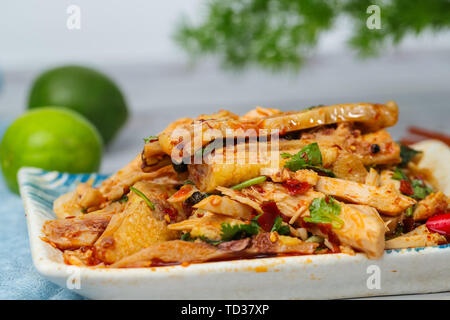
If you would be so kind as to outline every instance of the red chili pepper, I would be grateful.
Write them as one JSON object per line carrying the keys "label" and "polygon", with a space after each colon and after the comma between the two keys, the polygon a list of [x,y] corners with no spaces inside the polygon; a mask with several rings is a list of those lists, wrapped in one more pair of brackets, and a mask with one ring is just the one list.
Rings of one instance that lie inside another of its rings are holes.
{"label": "red chili pepper", "polygon": [[281,213],[278,208],[275,202],[273,201],[265,201],[261,206],[262,211],[263,209],[263,213],[257,220],[259,224],[264,231],[269,232],[272,228],[276,217],[281,215]]}
{"label": "red chili pepper", "polygon": [[283,185],[288,191],[290,195],[297,195],[302,194],[308,191],[311,187],[311,185],[306,182],[302,182],[295,179],[288,179],[287,181],[283,183]]}
{"label": "red chili pepper", "polygon": [[401,180],[400,183],[400,190],[403,194],[408,195],[413,195],[414,193],[414,191],[410,182],[406,180]]}
{"label": "red chili pepper", "polygon": [[436,215],[431,217],[427,220],[426,225],[429,230],[446,236],[450,236],[450,213],[446,213],[444,214]]}
{"label": "red chili pepper", "polygon": [[178,215],[178,211],[176,209],[172,208],[165,208],[163,209],[165,213],[169,216],[171,221],[175,221]]}

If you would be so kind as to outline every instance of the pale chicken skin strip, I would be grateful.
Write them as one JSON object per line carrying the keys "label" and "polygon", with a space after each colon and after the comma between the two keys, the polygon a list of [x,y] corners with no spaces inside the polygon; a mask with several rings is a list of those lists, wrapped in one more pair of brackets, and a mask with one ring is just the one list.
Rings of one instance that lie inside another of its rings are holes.
{"label": "pale chicken skin strip", "polygon": [[44,239],[51,244],[56,247],[63,250],[70,249],[77,249],[84,246],[92,246],[104,231],[107,227],[113,215],[111,212],[107,212],[99,211],[72,218],[60,219],[46,222],[43,227]]}
{"label": "pale chicken skin strip", "polygon": [[270,255],[291,253],[298,254],[312,254],[319,244],[311,242],[305,242],[298,239],[290,240],[281,237],[274,242],[271,241],[268,233],[263,233],[252,237],[244,239],[231,241],[222,244],[216,247],[200,241],[190,242],[177,240],[154,244],[138,252],[115,263],[110,266],[114,268],[135,267],[147,267],[152,265],[153,259],[165,263],[174,263],[178,264],[185,263],[194,263],[219,260],[235,258],[247,258],[264,254]]}
{"label": "pale chicken skin strip", "polygon": [[385,187],[377,187],[360,183],[338,179],[325,177],[320,177],[315,187],[316,190],[335,197],[358,204],[362,204],[372,206],[384,214],[395,216],[401,214],[402,212],[416,203],[414,199],[401,194],[389,186]]}
{"label": "pale chicken skin strip", "polygon": [[[267,135],[268,131],[259,131],[262,130],[278,130],[283,133],[343,122],[352,122],[357,123],[372,131],[395,125],[398,119],[398,107],[395,102],[389,101],[385,105],[381,104],[361,103],[324,106],[298,112],[285,112],[261,119],[242,120],[238,120],[231,117],[215,118],[202,121],[200,131],[202,137],[198,137],[202,147],[217,137],[210,136],[205,132],[214,129],[224,137],[227,136],[227,130],[232,129],[240,129],[248,134],[250,131],[257,136],[261,134]],[[194,140],[194,123],[188,125],[184,124],[178,127],[178,131],[173,129],[165,131],[159,135],[159,140],[162,148],[166,154],[172,155],[172,151],[177,145],[179,150],[183,149],[187,143]],[[190,149],[194,146],[187,146]],[[191,155],[194,150],[190,150]],[[239,136],[238,132],[235,137]]]}

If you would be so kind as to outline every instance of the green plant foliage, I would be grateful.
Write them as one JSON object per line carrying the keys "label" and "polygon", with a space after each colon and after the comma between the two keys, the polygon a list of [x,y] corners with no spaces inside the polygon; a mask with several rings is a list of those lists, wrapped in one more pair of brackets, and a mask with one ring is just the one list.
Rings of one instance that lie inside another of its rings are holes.
{"label": "green plant foliage", "polygon": [[[185,17],[179,23],[174,38],[194,59],[204,55],[218,55],[224,66],[237,69],[250,65],[256,65],[270,70],[297,69],[303,64],[305,58],[316,45],[321,34],[333,28],[338,17],[344,16],[352,20],[353,32],[348,42],[351,48],[355,49],[360,56],[374,56],[389,44],[398,45],[406,35],[417,35],[426,30],[439,31],[450,27],[450,1],[443,0],[308,0],[211,0],[206,2],[206,13],[199,24],[195,24]],[[379,5],[381,14],[381,29],[367,29],[366,22],[370,15],[366,12],[369,5]]]}

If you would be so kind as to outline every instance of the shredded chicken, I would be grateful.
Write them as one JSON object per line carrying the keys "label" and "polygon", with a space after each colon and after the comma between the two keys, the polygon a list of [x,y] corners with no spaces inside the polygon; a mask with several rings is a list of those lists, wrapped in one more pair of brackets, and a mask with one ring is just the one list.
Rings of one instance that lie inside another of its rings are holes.
{"label": "shredded chicken", "polygon": [[414,220],[419,221],[423,221],[427,219],[435,214],[440,213],[445,213],[447,210],[450,204],[448,197],[439,191],[440,192],[430,194],[424,199],[418,203],[413,213]]}
{"label": "shredded chicken", "polygon": [[[364,103],[318,106],[295,112],[286,112],[276,109],[258,107],[241,116],[225,110],[192,118],[183,118],[171,123],[160,133],[147,139],[141,154],[98,186],[88,182],[78,184],[76,188],[55,200],[54,209],[57,219],[44,223],[42,239],[62,252],[65,263],[73,265],[113,268],[148,267],[284,255],[312,255],[329,253],[364,254],[370,259],[382,258],[384,250],[437,245],[448,242],[439,215],[449,212],[450,201],[441,187],[447,184],[436,179],[431,168],[422,167],[421,160],[430,155],[419,155],[395,142],[385,129],[398,121],[398,107],[393,101],[382,104]],[[427,225],[436,232],[429,231]]]}
{"label": "shredded chicken", "polygon": [[72,218],[60,219],[52,221],[48,221],[44,224],[43,231],[46,241],[58,248],[63,250],[70,249],[77,249],[84,246],[92,246],[99,237],[104,232],[114,213],[99,211]]}
{"label": "shredded chicken", "polygon": [[325,177],[321,177],[315,187],[319,191],[329,195],[335,196],[341,199],[354,203],[368,205],[373,207],[385,214],[394,216],[399,214],[416,203],[417,202],[413,199],[401,194],[394,189],[389,187],[377,187],[344,180]]}

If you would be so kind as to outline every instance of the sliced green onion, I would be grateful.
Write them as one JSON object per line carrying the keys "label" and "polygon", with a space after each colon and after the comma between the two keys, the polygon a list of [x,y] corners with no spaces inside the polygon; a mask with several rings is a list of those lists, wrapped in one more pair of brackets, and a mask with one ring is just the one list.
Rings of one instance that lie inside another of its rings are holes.
{"label": "sliced green onion", "polygon": [[157,141],[159,139],[158,136],[150,136],[149,138],[145,138],[143,139],[145,143],[148,143],[153,141]]}
{"label": "sliced green onion", "polygon": [[266,181],[267,177],[265,176],[261,176],[254,178],[250,179],[232,187],[231,188],[231,189],[236,190],[240,190],[263,182]]}
{"label": "sliced green onion", "polygon": [[144,200],[151,209],[151,210],[155,210],[155,205],[146,197],[144,193],[143,193],[137,189],[133,187],[130,187],[131,192],[132,191]]}
{"label": "sliced green onion", "polygon": [[314,235],[310,237],[304,242],[313,242],[322,243],[324,240],[324,238],[316,235]]}
{"label": "sliced green onion", "polygon": [[408,210],[405,211],[405,215],[408,217],[412,217],[413,215],[413,206],[410,207],[406,209]]}

